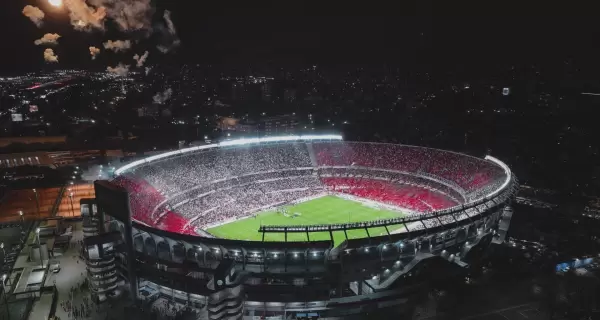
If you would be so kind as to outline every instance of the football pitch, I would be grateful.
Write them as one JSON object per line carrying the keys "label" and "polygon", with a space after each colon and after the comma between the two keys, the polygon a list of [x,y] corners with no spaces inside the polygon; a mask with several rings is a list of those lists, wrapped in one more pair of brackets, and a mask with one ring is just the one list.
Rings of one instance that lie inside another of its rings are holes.
{"label": "football pitch", "polygon": [[[405,216],[401,212],[377,208],[358,202],[334,196],[325,196],[316,199],[285,207],[287,214],[271,210],[258,213],[255,217],[246,218],[206,230],[213,235],[222,238],[244,240],[262,240],[262,233],[258,232],[260,225],[284,225],[295,226],[321,224],[329,224],[365,221]],[[329,232],[311,232],[309,240],[330,240]],[[283,233],[265,233],[265,241],[285,241]],[[288,233],[288,241],[308,241],[306,233]],[[367,237],[367,232],[363,229],[347,231],[348,238],[358,238]],[[343,231],[333,232],[335,246],[347,239]],[[374,236],[386,234],[385,228],[381,227],[368,228],[369,235]]]}

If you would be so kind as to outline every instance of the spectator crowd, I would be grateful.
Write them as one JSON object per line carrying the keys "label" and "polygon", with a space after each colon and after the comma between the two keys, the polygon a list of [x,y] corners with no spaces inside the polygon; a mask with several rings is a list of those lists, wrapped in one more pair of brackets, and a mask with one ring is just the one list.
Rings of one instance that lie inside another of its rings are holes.
{"label": "spectator crowd", "polygon": [[[288,204],[296,200],[330,192],[344,193],[404,208],[417,213],[426,213],[459,205],[483,197],[499,187],[505,177],[504,169],[486,160],[451,152],[425,148],[390,144],[341,142],[319,142],[310,144],[304,143],[276,144],[212,149],[166,159],[137,168],[116,178],[113,182],[129,190],[133,218],[148,225],[175,232],[194,234],[196,229],[203,229],[222,222],[245,217],[266,209]],[[429,221],[412,227],[425,227]],[[438,224],[438,219],[430,223]]]}

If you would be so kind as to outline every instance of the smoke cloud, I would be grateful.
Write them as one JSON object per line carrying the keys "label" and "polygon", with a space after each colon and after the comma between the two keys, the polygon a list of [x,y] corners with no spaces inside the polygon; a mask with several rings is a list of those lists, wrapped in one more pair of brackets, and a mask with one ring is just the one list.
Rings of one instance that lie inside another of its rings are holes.
{"label": "smoke cloud", "polygon": [[50,45],[56,45],[58,44],[57,40],[61,37],[59,34],[53,33],[46,33],[43,37],[34,41],[35,45],[43,45],[41,44]]}
{"label": "smoke cloud", "polygon": [[177,33],[174,25],[171,18],[171,13],[169,10],[165,10],[163,16],[163,17],[165,20],[170,34],[175,35]]}
{"label": "smoke cloud", "polygon": [[96,6],[97,8],[89,7],[84,0],[65,0],[64,4],[68,11],[71,23],[76,30],[85,31],[89,31],[95,28],[95,29],[104,30],[104,20],[106,16],[106,8],[100,5]]}
{"label": "smoke cloud", "polygon": [[124,51],[125,51],[131,48],[131,41],[129,40],[123,40],[125,41],[119,40],[113,41],[111,40],[106,41],[108,42],[103,43],[104,48],[107,50],[111,50],[115,52]]}
{"label": "smoke cloud", "polygon": [[137,61],[137,67],[143,67],[144,64],[149,54],[148,50],[147,52],[146,50],[142,56],[140,56],[137,54],[134,55],[133,59]]}
{"label": "smoke cloud", "polygon": [[108,66],[107,69],[108,72],[114,74],[118,76],[125,76],[128,74],[130,65],[124,65],[121,63],[119,63],[116,67],[112,67]]}
{"label": "smoke cloud", "polygon": [[89,50],[92,60],[96,60],[95,59],[98,54],[100,54],[100,49],[96,47],[90,45]]}
{"label": "smoke cloud", "polygon": [[25,6],[22,12],[25,16],[29,18],[36,26],[40,27],[43,23],[43,19],[45,16],[44,12],[34,6],[29,5]]}
{"label": "smoke cloud", "polygon": [[153,13],[153,9],[151,5],[151,0],[89,0],[89,3],[97,7],[102,7],[106,8],[107,16],[115,21],[118,27],[123,31],[147,30],[151,28],[151,17]]}
{"label": "smoke cloud", "polygon": [[158,104],[162,104],[166,102],[167,100],[171,98],[172,93],[172,89],[170,87],[163,92],[162,93],[160,92],[153,96],[153,99],[154,103]]}
{"label": "smoke cloud", "polygon": [[53,63],[57,63],[58,61],[58,56],[54,53],[53,49],[47,48],[44,52],[44,59],[46,62]]}
{"label": "smoke cloud", "polygon": [[161,30],[159,27],[159,31],[162,31],[163,44],[158,45],[157,48],[161,53],[167,53],[180,45],[180,41],[177,35],[176,29],[172,21],[171,17],[171,13],[169,10],[165,10],[163,17],[166,23],[167,27],[165,31],[163,26]]}

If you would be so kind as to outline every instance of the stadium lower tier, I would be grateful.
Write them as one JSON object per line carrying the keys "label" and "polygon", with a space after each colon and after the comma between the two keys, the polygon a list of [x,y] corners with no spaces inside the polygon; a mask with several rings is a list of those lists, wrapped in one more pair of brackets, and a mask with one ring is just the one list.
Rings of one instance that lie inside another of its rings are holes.
{"label": "stadium lower tier", "polygon": [[[134,219],[147,225],[168,231],[186,234],[198,234],[193,230],[204,229],[224,221],[231,221],[286,205],[325,193],[342,193],[396,207],[404,213],[425,213],[455,206],[458,202],[437,190],[428,187],[378,179],[338,177],[316,177],[309,171],[302,171],[300,175],[292,176],[288,173],[282,177],[271,174],[250,180],[241,178],[232,180],[226,184],[206,186],[182,195],[176,203],[170,201],[151,185],[142,179],[133,180],[120,177],[112,182],[131,191],[130,204]],[[377,219],[378,217],[365,217],[364,221]]]}
{"label": "stadium lower tier", "polygon": [[331,191],[351,194],[355,196],[396,206],[402,208],[415,212],[428,212],[448,208],[458,204],[453,200],[441,193],[418,186],[413,185],[399,184],[387,181],[351,178],[321,178],[322,182],[329,187]]}

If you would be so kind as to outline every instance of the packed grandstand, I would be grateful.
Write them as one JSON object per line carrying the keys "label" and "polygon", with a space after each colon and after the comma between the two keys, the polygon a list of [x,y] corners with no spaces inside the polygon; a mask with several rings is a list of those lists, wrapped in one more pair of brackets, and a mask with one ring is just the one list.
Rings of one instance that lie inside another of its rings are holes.
{"label": "packed grandstand", "polygon": [[[130,191],[130,205],[134,219],[149,226],[177,233],[207,235],[203,230],[225,221],[233,221],[269,209],[283,206],[297,200],[328,194],[344,194],[394,207],[411,215],[424,215],[454,208],[464,208],[505,187],[511,172],[500,162],[490,157],[485,159],[452,152],[420,147],[393,144],[352,142],[341,141],[339,136],[310,139],[302,137],[229,142],[177,151],[141,160],[118,169],[114,183]],[[467,209],[457,214],[441,215],[413,223],[406,229],[422,229],[471,218]]]}

